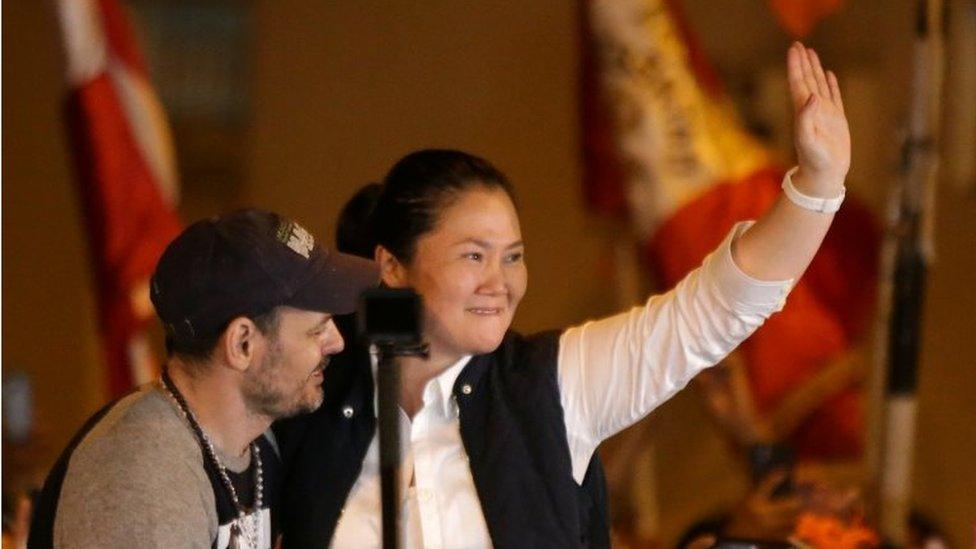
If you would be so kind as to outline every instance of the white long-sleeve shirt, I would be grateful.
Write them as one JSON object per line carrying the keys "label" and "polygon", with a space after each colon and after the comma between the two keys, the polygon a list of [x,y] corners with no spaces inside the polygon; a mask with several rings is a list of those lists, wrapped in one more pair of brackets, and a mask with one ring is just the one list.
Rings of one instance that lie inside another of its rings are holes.
{"label": "white long-sleeve shirt", "polygon": [[[744,274],[732,260],[731,244],[750,225],[746,221],[735,226],[717,250],[671,291],[651,297],[645,305],[611,317],[568,328],[560,336],[557,370],[574,478],[580,484],[594,452],[603,440],[635,423],[686,385],[698,372],[720,361],[783,305],[794,281],[759,281]],[[464,357],[425,385],[422,407],[412,420],[401,410],[400,418],[402,446],[401,491],[402,546],[408,548],[459,548],[490,547],[491,542],[461,437],[458,408],[451,394],[455,381],[471,357]],[[359,475],[346,501],[332,544],[336,548],[380,547],[381,543],[380,486],[378,437],[374,435]]]}

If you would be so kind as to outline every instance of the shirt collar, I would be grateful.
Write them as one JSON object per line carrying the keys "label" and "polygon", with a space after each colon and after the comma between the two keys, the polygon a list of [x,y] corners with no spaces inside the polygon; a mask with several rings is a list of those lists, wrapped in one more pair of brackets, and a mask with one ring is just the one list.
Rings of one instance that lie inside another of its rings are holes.
{"label": "shirt collar", "polygon": [[449,403],[453,394],[453,389],[456,381],[461,372],[473,356],[467,355],[460,359],[437,376],[432,381],[438,384],[439,389],[441,393],[443,403]]}
{"label": "shirt collar", "polygon": [[[465,355],[438,375],[428,381],[428,385],[432,383],[437,387],[441,397],[441,402],[444,407],[445,413],[448,413],[452,400],[454,384],[466,365],[470,362],[472,355]],[[374,416],[378,417],[378,387],[375,381],[377,377],[378,359],[378,355],[372,347],[370,353],[370,359],[374,382],[373,384],[374,398]]]}

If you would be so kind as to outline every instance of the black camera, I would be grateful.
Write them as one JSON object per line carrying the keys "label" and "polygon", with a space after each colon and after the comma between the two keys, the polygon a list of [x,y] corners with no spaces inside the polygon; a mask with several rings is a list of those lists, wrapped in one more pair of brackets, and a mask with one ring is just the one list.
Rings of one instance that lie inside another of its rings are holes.
{"label": "black camera", "polygon": [[358,318],[360,335],[370,342],[381,345],[410,346],[419,344],[421,340],[420,315],[421,308],[419,295],[411,289],[376,288],[365,291],[361,296]]}

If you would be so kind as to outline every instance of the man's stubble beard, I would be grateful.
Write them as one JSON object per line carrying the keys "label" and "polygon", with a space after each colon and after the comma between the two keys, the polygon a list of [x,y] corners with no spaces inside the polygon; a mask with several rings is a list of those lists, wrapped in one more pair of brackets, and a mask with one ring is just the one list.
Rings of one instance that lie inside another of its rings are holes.
{"label": "man's stubble beard", "polygon": [[[280,370],[282,352],[277,342],[272,341],[270,351],[255,371],[246,377],[243,389],[246,406],[251,413],[258,414],[275,420],[316,411],[321,405],[324,397],[322,386],[311,386],[307,377],[298,387],[282,388],[275,382]],[[327,356],[320,366],[323,370],[328,358]]]}

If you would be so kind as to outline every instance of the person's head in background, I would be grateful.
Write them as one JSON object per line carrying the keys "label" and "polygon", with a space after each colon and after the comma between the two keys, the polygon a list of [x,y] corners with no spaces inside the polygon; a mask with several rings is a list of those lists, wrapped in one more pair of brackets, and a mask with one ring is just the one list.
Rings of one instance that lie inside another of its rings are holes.
{"label": "person's head in background", "polygon": [[376,243],[371,225],[372,215],[383,188],[380,183],[372,183],[364,186],[357,191],[342,208],[339,214],[336,229],[336,249],[341,252],[373,260]]}
{"label": "person's head in background", "polygon": [[408,155],[396,163],[380,185],[372,184],[361,189],[342,211],[336,237],[340,249],[365,256],[370,249],[380,267],[382,281],[389,287],[413,287],[420,295],[424,305],[424,334],[430,346],[431,360],[444,367],[465,355],[491,352],[499,345],[526,290],[527,274],[523,258],[524,250],[513,188],[505,176],[486,160],[463,152],[450,150],[422,150]]}

